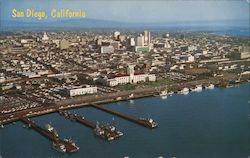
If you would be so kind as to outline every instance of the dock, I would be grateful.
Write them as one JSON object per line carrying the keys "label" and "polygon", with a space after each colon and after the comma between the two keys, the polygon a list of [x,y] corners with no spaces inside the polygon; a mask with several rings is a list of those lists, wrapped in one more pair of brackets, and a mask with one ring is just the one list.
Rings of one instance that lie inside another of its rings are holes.
{"label": "dock", "polygon": [[[96,104],[93,103],[89,105],[97,109],[111,114],[127,120],[140,125],[148,128],[152,129],[156,127],[157,127],[158,124],[154,122],[149,122],[148,120],[144,119],[140,119],[133,116],[131,116],[124,114],[123,113],[114,111],[110,109],[106,108],[101,105]],[[154,125],[150,124],[153,123],[154,123]]]}
{"label": "dock", "polygon": [[64,110],[58,110],[59,114],[71,120],[75,121],[88,127],[92,129],[93,129],[94,133],[98,136],[106,140],[111,141],[122,136],[124,134],[118,130],[113,126],[108,124],[104,125],[99,125],[99,123],[95,124],[76,114],[73,114],[68,111]]}
{"label": "dock", "polygon": [[97,126],[95,124],[85,119],[85,118],[75,114],[70,113],[69,111],[63,110],[59,110],[59,112],[58,110],[59,114],[64,116],[65,117],[71,119],[69,120],[74,120],[79,123],[88,127],[92,129],[93,129]]}
{"label": "dock", "polygon": [[34,122],[28,118],[26,118],[22,117],[21,119],[20,117],[20,121],[21,121],[29,128],[31,128],[36,131],[43,136],[51,141],[52,141],[53,144],[60,145],[64,145],[65,149],[66,149],[65,152],[74,152],[78,150],[80,148],[75,145],[69,142],[64,140],[60,140],[59,137],[54,134],[54,133],[42,128],[39,126],[34,123],[36,122]]}

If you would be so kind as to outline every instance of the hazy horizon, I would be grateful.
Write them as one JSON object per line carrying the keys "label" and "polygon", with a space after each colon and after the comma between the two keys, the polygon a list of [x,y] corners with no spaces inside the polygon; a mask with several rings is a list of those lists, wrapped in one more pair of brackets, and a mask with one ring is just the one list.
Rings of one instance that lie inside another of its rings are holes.
{"label": "hazy horizon", "polygon": [[246,0],[232,1],[220,0],[222,1],[207,1],[203,0],[197,1],[193,0],[187,1],[182,0],[176,1],[168,0],[170,1],[156,1],[140,0],[136,1],[126,0],[122,1],[108,0],[86,0],[82,1],[72,0],[54,0],[56,1],[46,0],[41,1],[39,0],[1,0],[1,19],[2,23],[11,22],[43,23],[56,21],[69,20],[68,18],[56,19],[49,17],[45,20],[38,20],[34,18],[13,18],[10,11],[14,8],[18,10],[24,10],[28,8],[36,10],[44,10],[48,15],[51,9],[56,8],[56,9],[67,8],[71,10],[83,9],[87,12],[86,18],[81,19],[81,21],[92,19],[96,20],[126,23],[137,24],[155,24],[188,23],[199,22],[213,25],[223,23],[221,22],[232,23],[241,21],[245,26],[249,26],[249,4]]}

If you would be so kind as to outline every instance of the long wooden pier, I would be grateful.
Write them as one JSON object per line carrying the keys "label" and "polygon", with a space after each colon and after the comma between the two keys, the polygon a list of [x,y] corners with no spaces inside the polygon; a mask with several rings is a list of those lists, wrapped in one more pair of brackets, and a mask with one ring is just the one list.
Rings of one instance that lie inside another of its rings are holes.
{"label": "long wooden pier", "polygon": [[95,124],[87,120],[83,117],[79,116],[76,114],[72,114],[68,111],[63,110],[59,110],[58,112],[65,117],[75,121],[84,125],[92,129],[94,129],[96,135],[106,140],[111,141],[122,136],[124,134],[115,128],[115,127],[108,124],[104,125],[98,125],[100,124],[95,125]]}
{"label": "long wooden pier", "polygon": [[36,131],[43,136],[51,141],[56,144],[61,144],[65,146],[66,152],[73,152],[78,150],[79,148],[66,141],[62,140],[60,140],[58,136],[55,135],[55,133],[49,131],[44,129],[37,125],[31,120],[27,118],[23,118],[25,117],[19,119],[29,128],[31,128]]}
{"label": "long wooden pier", "polygon": [[110,109],[106,108],[101,105],[95,104],[94,103],[90,104],[90,105],[95,108],[111,114],[122,118],[132,122],[148,128],[154,128],[156,127],[152,127],[150,123],[149,125],[149,123],[144,121],[141,119],[135,118],[137,117],[127,115],[116,111],[114,111]]}
{"label": "long wooden pier", "polygon": [[93,129],[97,126],[95,124],[85,119],[85,118],[75,114],[73,114],[68,111],[62,110],[57,111],[60,112],[58,113],[70,119],[77,121],[77,122],[82,124],[92,129]]}

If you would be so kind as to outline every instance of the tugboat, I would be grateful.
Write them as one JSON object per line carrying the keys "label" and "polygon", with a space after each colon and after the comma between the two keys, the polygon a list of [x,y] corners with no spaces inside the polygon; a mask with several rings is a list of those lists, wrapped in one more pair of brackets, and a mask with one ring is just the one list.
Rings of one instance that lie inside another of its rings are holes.
{"label": "tugboat", "polygon": [[75,150],[71,151],[72,152],[76,151],[80,149],[80,147],[78,147],[74,141],[70,138],[68,139],[64,139],[64,141],[70,144],[75,147]]}
{"label": "tugboat", "polygon": [[58,151],[61,152],[65,153],[66,152],[66,148],[65,145],[57,142],[53,142],[52,145],[53,148]]}
{"label": "tugboat", "polygon": [[46,130],[47,130],[51,133],[56,137],[58,138],[59,136],[57,132],[50,124],[46,124],[45,126]]}
{"label": "tugboat", "polygon": [[153,120],[154,119],[147,117],[149,118],[140,118],[139,120],[143,122],[148,125],[148,126],[152,128],[156,128],[158,125],[158,123]]}

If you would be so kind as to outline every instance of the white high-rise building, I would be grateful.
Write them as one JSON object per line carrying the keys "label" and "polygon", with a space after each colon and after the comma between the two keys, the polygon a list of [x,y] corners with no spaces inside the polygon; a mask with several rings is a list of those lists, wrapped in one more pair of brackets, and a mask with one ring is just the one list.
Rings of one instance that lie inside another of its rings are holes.
{"label": "white high-rise building", "polygon": [[135,39],[134,38],[130,38],[129,42],[130,40],[129,45],[131,46],[135,46]]}

